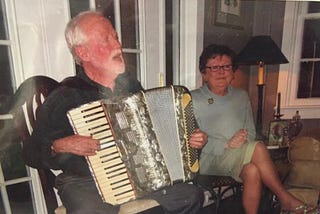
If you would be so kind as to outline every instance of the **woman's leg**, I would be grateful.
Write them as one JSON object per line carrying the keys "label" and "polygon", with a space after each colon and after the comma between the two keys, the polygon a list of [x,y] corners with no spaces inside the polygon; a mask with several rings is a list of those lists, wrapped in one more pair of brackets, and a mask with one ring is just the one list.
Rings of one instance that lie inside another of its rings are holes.
{"label": "woman's leg", "polygon": [[260,174],[258,168],[253,164],[250,163],[245,165],[244,166],[241,172],[240,177],[241,178],[243,182],[243,186],[242,203],[245,210],[246,214],[256,214],[258,211],[261,194],[262,186]]}
{"label": "woman's leg", "polygon": [[262,143],[258,143],[255,148],[251,161],[251,163],[255,165],[258,168],[259,172],[261,178],[263,183],[279,198],[282,208],[282,209],[286,209],[290,210],[302,204],[302,202],[297,199],[287,192],[283,186],[280,180],[277,172],[272,160],[266,147]]}

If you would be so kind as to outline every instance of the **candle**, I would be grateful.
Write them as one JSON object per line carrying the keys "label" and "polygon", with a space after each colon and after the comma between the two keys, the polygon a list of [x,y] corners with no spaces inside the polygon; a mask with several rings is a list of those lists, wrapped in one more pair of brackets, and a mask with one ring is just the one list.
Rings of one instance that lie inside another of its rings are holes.
{"label": "candle", "polygon": [[280,111],[281,99],[281,93],[278,93],[277,100],[277,106],[276,115],[280,115]]}
{"label": "candle", "polygon": [[263,85],[264,83],[264,75],[263,64],[264,63],[260,62],[258,70],[258,85]]}

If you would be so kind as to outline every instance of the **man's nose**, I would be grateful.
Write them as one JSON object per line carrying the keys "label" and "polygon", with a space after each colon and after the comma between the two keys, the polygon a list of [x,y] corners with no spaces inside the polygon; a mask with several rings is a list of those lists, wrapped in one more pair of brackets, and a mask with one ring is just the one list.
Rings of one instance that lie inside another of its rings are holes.
{"label": "man's nose", "polygon": [[120,48],[121,46],[121,45],[120,41],[116,38],[115,37],[112,41],[112,46],[115,48]]}

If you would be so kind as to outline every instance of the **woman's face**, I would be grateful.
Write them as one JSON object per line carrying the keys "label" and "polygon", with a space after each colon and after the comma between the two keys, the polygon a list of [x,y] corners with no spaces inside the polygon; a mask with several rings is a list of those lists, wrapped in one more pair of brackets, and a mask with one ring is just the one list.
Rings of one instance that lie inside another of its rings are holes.
{"label": "woman's face", "polygon": [[230,57],[226,55],[221,55],[223,56],[216,56],[215,58],[211,58],[207,61],[205,69],[203,73],[202,74],[203,80],[208,84],[209,88],[212,92],[227,92],[227,88],[230,84],[234,78],[234,74],[232,64]]}

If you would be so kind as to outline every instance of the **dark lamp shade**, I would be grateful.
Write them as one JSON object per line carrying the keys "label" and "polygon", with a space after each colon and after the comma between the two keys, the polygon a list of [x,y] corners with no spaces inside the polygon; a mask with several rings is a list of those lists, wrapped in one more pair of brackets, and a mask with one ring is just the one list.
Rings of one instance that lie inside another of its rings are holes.
{"label": "dark lamp shade", "polygon": [[287,59],[276,44],[271,38],[270,36],[254,36],[240,52],[235,59],[236,64],[241,65],[253,65],[258,64],[261,62],[264,64],[281,64],[288,63]]}

